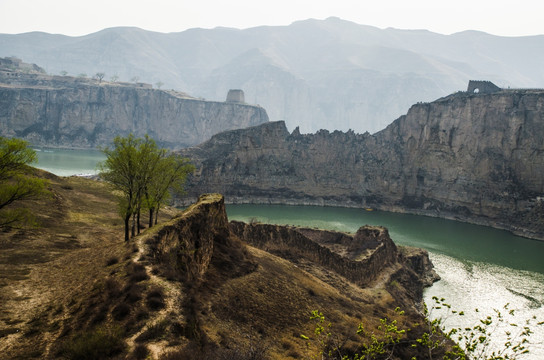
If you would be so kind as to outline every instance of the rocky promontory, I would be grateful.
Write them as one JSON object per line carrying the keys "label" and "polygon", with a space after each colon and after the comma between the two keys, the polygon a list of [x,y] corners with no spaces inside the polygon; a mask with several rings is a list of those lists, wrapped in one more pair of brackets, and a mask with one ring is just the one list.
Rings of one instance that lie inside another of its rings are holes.
{"label": "rocky promontory", "polygon": [[[181,289],[177,301],[181,304],[179,320],[182,343],[193,352],[191,359],[200,352],[207,355],[201,358],[222,358],[210,354],[214,347],[231,348],[238,342],[258,334],[259,341],[271,344],[267,351],[275,358],[300,358],[305,356],[294,356],[292,350],[302,344],[301,351],[308,346],[300,337],[297,328],[303,327],[306,309],[319,308],[332,312],[335,306],[346,308],[346,312],[364,311],[366,319],[387,314],[390,305],[401,306],[408,314],[407,321],[414,324],[423,320],[420,310],[423,288],[438,279],[426,250],[407,248],[399,249],[390,238],[386,228],[363,226],[354,234],[295,227],[228,221],[223,197],[219,194],[205,194],[181,214],[158,226],[153,232],[144,234],[141,243],[146,243],[141,260],[152,264],[156,274],[179,281]],[[398,350],[399,354],[409,353],[413,355],[416,351],[407,346]],[[343,324],[351,323],[351,315],[344,315]],[[225,328],[237,330],[225,338]],[[287,349],[279,345],[288,341],[293,344]]]}
{"label": "rocky promontory", "polygon": [[[372,340],[369,334],[356,334],[359,324],[374,330],[383,318],[399,317],[405,329],[412,329],[394,349],[395,358],[412,358],[426,349],[411,347],[420,334],[425,319],[419,310],[422,290],[434,273],[426,251],[395,246],[384,227],[363,228],[355,235],[309,229],[228,222],[223,195],[207,193],[183,212],[170,208],[162,209],[158,223],[125,243],[123,235],[123,223],[117,214],[117,201],[114,191],[103,182],[79,177],[60,177],[36,169],[36,176],[47,179],[50,196],[30,200],[29,208],[40,226],[0,231],[0,351],[2,359],[30,358],[49,359],[292,359],[311,358],[321,350],[317,341],[310,347],[301,334],[313,335],[312,311],[319,309],[333,325],[331,329],[342,341],[342,352],[353,353]],[[241,356],[258,350],[261,357]],[[394,311],[398,306],[406,312],[402,317]]]}
{"label": "rocky promontory", "polygon": [[247,104],[243,102],[225,102],[209,101],[193,98],[184,93],[154,89],[150,84],[113,82],[70,76],[50,76],[45,74],[36,66],[30,68],[16,59],[0,59],[0,136],[23,138],[35,145],[62,147],[89,148],[109,145],[114,137],[118,135],[125,136],[132,132],[137,138],[148,134],[162,146],[170,148],[178,148],[195,145],[209,139],[213,135],[222,131],[257,125],[268,121],[267,112],[261,107]]}
{"label": "rocky promontory", "polygon": [[302,134],[296,129],[290,134],[282,121],[269,123],[247,129],[225,132],[196,147],[184,150],[183,155],[191,158],[198,168],[187,187],[190,195],[213,191],[222,192],[229,203],[262,203],[324,205],[371,208],[449,218],[502,228],[528,237],[544,239],[544,91],[530,90],[503,90],[489,94],[460,92],[432,102],[413,105],[408,112],[382,131],[374,134],[322,130],[314,134]]}

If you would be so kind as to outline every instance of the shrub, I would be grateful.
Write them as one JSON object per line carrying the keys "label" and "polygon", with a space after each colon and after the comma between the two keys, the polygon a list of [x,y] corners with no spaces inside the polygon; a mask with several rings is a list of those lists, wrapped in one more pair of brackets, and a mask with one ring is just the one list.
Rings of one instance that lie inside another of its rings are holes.
{"label": "shrub", "polygon": [[116,279],[112,278],[108,278],[105,283],[105,289],[110,299],[111,298],[116,298],[120,296],[121,294],[121,285]]}
{"label": "shrub", "polygon": [[109,311],[109,303],[105,303],[97,309],[94,316],[91,321],[92,324],[97,324],[103,322],[107,317],[107,315]]}
{"label": "shrub", "polygon": [[160,288],[157,287],[153,288],[148,292],[146,300],[147,306],[150,310],[155,311],[162,309],[165,307],[164,297],[163,290]]}
{"label": "shrub", "polygon": [[142,360],[147,358],[149,354],[149,350],[146,345],[142,344],[138,344],[135,348],[132,354],[132,358],[138,360]]}
{"label": "shrub", "polygon": [[118,258],[114,256],[115,257],[111,257],[107,260],[106,265],[106,266],[110,266],[118,263],[119,261],[119,259]]}
{"label": "shrub", "polygon": [[143,291],[143,287],[137,284],[133,284],[128,286],[125,290],[126,294],[125,300],[129,303],[135,303],[139,301],[142,297],[141,295]]}
{"label": "shrub", "polygon": [[69,359],[87,360],[96,359],[101,359],[121,353],[125,349],[125,344],[123,340],[123,333],[120,327],[98,327],[85,332],[81,332],[77,334],[64,343],[60,352],[65,357]]}
{"label": "shrub", "polygon": [[168,319],[164,319],[150,326],[141,334],[134,340],[139,343],[161,338],[167,333],[167,329],[170,323]]}
{"label": "shrub", "polygon": [[119,304],[113,308],[112,313],[113,318],[118,321],[123,320],[126,316],[130,314],[131,308],[130,310],[130,306],[125,303],[121,303]]}
{"label": "shrub", "polygon": [[149,277],[144,266],[143,265],[132,262],[128,267],[128,272],[130,275],[130,281],[133,283],[140,282],[149,279]]}

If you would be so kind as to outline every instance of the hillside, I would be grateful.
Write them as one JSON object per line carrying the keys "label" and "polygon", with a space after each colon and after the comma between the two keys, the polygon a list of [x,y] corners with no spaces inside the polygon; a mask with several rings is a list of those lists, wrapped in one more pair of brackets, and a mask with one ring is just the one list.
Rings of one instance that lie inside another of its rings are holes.
{"label": "hillside", "polygon": [[[417,310],[423,286],[431,283],[434,276],[426,252],[415,249],[397,249],[384,228],[363,228],[355,235],[274,226],[265,230],[278,238],[269,243],[274,249],[265,252],[252,234],[266,225],[235,223],[229,225],[222,196],[216,194],[201,197],[198,202],[168,221],[166,210],[160,224],[127,243],[122,240],[122,225],[116,214],[112,196],[103,183],[77,177],[59,178],[42,172],[50,181],[52,197],[31,204],[41,223],[39,228],[0,232],[0,287],[0,352],[9,358],[69,358],[88,358],[175,359],[224,358],[259,352],[261,359],[286,359],[307,356],[317,350],[313,345],[309,348],[300,333],[312,334],[313,329],[309,317],[311,310],[319,309],[333,322],[335,333],[345,340],[345,350],[353,349],[361,338],[354,334],[360,321],[370,328],[376,326],[382,317],[396,318],[393,308],[400,306],[408,312],[402,320],[403,326],[412,327],[414,337],[420,332],[415,324],[423,319]],[[402,357],[413,351],[410,346],[397,346],[396,355]],[[336,259],[350,273],[330,267],[331,259]],[[306,254],[295,259],[288,256],[295,246]],[[381,266],[365,266],[376,256]],[[331,240],[339,237],[343,240],[335,245]]]}
{"label": "hillside", "polygon": [[239,88],[245,90],[248,101],[266,107],[271,120],[285,120],[290,131],[298,126],[304,134],[322,129],[364,132],[374,132],[385,128],[392,120],[405,113],[412,104],[422,101],[429,101],[462,89],[469,79],[488,79],[503,87],[543,87],[544,71],[541,65],[544,58],[543,36],[521,37],[502,37],[474,31],[445,35],[419,30],[380,29],[334,18],[324,20],[308,20],[296,22],[288,26],[262,27],[239,30],[226,28],[196,29],[167,34],[151,32],[136,28],[110,28],[86,36],[74,37],[34,32],[16,35],[0,34],[0,56],[15,56],[44,67],[48,73],[60,74],[63,70],[74,76],[84,73],[90,76],[105,71],[107,79],[117,75],[124,82],[136,77],[149,84],[164,83],[164,88],[184,91],[194,96],[222,102],[229,88]]}
{"label": "hillside", "polygon": [[227,203],[244,203],[324,205],[371,208],[449,218],[506,229],[527,237],[544,239],[544,90],[503,90],[490,94],[461,92],[431,102],[412,105],[409,112],[375,135],[322,130],[314,134],[301,134],[297,128],[290,133],[283,122],[274,122],[247,129],[221,133],[201,145],[180,151],[183,155],[192,158],[197,169],[188,186],[189,199],[194,199],[199,193],[217,191],[225,195]]}

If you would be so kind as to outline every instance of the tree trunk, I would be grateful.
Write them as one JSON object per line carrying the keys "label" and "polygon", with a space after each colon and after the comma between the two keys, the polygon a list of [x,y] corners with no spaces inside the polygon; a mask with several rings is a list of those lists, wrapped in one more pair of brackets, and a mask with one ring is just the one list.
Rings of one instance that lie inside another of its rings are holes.
{"label": "tree trunk", "polygon": [[139,236],[141,227],[140,220],[140,209],[138,209],[137,214],[137,233]]}
{"label": "tree trunk", "polygon": [[153,225],[154,215],[154,210],[151,206],[149,209],[149,227],[150,229]]}
{"label": "tree trunk", "polygon": [[125,228],[125,242],[128,242],[130,238],[129,227],[130,219],[130,215],[126,216],[125,216],[124,220]]}
{"label": "tree trunk", "polygon": [[132,217],[132,225],[131,234],[133,238],[136,234],[135,230],[136,224],[135,218],[136,214],[133,214]]}
{"label": "tree trunk", "polygon": [[155,224],[156,226],[158,222],[158,218],[160,206],[157,206],[156,210],[155,211]]}

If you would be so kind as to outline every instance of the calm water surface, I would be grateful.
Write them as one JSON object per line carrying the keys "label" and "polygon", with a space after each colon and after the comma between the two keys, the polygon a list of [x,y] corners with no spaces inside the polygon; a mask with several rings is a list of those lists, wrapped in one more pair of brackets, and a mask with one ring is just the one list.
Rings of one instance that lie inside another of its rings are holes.
{"label": "calm water surface", "polygon": [[93,175],[98,173],[96,167],[97,163],[105,160],[105,156],[101,151],[92,149],[78,150],[47,148],[33,147],[37,154],[38,162],[34,166],[60,176],[81,175]]}
{"label": "calm water surface", "polygon": [[[399,214],[377,211],[327,207],[266,205],[227,205],[228,217],[232,220],[249,221],[254,219],[264,223],[297,225],[355,233],[359,227],[366,224],[386,226],[392,238],[397,244],[420,247],[428,250],[436,270],[443,279],[425,291],[425,301],[432,305],[432,296],[443,297],[456,309],[465,311],[467,316],[447,319],[447,326],[468,326],[476,324],[478,320],[509,303],[511,309],[516,309],[514,321],[521,325],[526,319],[536,316],[539,322],[544,320],[544,242],[529,240],[500,230],[448,220],[420,216]],[[530,339],[534,344],[530,354],[525,355],[523,359],[544,359],[544,327],[536,328]],[[496,341],[500,343],[502,331],[497,331],[495,335]],[[473,309],[480,309],[477,314]]]}
{"label": "calm water surface", "polygon": [[[534,241],[515,236],[507,232],[490,228],[441,219],[376,211],[327,207],[260,205],[227,205],[227,212],[231,220],[249,221],[255,219],[265,223],[299,225],[355,233],[360,226],[367,224],[386,226],[396,244],[420,247],[428,250],[436,270],[443,279],[425,291],[425,299],[428,304],[433,296],[444,297],[458,310],[464,310],[468,316],[447,320],[450,326],[472,326],[477,320],[508,303],[517,310],[515,320],[518,324],[535,315],[539,321],[544,321],[544,242]],[[96,164],[106,158],[99,150],[76,150],[36,148],[39,162],[35,166],[61,176],[88,174],[97,174]],[[535,344],[523,359],[544,359],[544,328],[536,329],[531,341]],[[481,311],[477,314],[470,311],[476,308]],[[495,337],[500,341],[500,332]]]}

